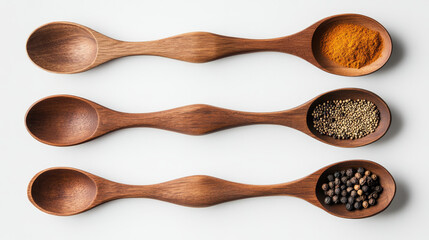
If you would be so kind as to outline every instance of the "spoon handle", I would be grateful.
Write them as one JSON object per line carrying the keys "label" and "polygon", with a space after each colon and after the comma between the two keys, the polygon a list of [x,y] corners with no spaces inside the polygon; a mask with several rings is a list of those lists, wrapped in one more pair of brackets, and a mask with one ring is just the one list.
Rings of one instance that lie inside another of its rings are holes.
{"label": "spoon handle", "polygon": [[291,37],[286,37],[271,39],[262,39],[258,40],[229,37],[206,32],[191,32],[155,41],[141,42],[123,42],[123,47],[128,50],[126,55],[153,55],[171,58],[184,61],[199,63],[210,61],[224,57],[247,52],[266,51],[280,51],[294,54],[297,53],[297,46]]}
{"label": "spoon handle", "polygon": [[160,112],[137,114],[121,114],[121,124],[118,128],[127,127],[150,127],[162,129],[193,135],[200,135],[228,128],[253,124],[275,124],[293,127],[298,129],[305,124],[303,119],[303,115],[301,111],[292,110],[277,112],[257,113],[237,111],[199,104],[186,106]]}
{"label": "spoon handle", "polygon": [[272,185],[250,185],[232,182],[213,177],[200,175],[190,176],[154,185],[136,186],[125,185],[125,191],[119,191],[125,193],[122,197],[137,197],[150,198],[190,207],[206,207],[229,201],[252,197],[282,195],[293,195],[300,190],[297,190],[293,183],[288,183]]}

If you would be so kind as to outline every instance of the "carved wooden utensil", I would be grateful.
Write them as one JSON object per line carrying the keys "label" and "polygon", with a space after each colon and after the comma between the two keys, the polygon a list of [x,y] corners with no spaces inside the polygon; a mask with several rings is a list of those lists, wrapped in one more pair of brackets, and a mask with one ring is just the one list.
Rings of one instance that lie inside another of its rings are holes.
{"label": "carved wooden utensil", "polygon": [[[262,196],[288,195],[303,199],[333,215],[345,218],[362,218],[371,216],[381,212],[388,207],[395,195],[396,187],[394,179],[386,169],[375,162],[363,160],[352,160],[337,163],[327,166],[306,177],[291,182],[271,185],[250,185],[237,183],[202,175],[186,177],[159,184],[138,186],[116,183],[78,169],[61,167],[43,170],[34,176],[28,187],[28,196],[31,202],[39,209],[50,214],[66,216],[81,213],[107,201],[122,198],[151,198],[191,207],[205,207],[229,201],[246,198]],[[343,170],[351,167],[355,168],[363,167],[378,175],[383,189],[376,205],[364,210],[347,211],[344,205],[327,205],[323,203],[325,197],[321,185],[326,182],[327,175],[339,170]]]}
{"label": "carved wooden utensil", "polygon": [[[371,73],[382,67],[389,59],[392,48],[390,36],[384,27],[372,18],[356,14],[343,14],[328,17],[319,21],[302,31],[289,36],[271,39],[254,40],[228,37],[205,32],[188,33],[160,40],[144,42],[125,42],[110,38],[82,25],[68,22],[54,22],[41,26],[32,33],[27,42],[27,51],[29,56],[35,64],[48,71],[59,73],[75,73],[85,71],[116,58],[133,55],[156,55],[191,62],[201,63],[232,55],[249,52],[264,51],[277,51],[292,54],[302,58],[319,68],[330,73],[347,76],[358,76]],[[361,25],[379,32],[382,38],[384,46],[380,57],[374,62],[359,69],[349,68],[338,65],[327,58],[321,53],[319,41],[322,35],[330,26],[339,23],[349,23]]]}
{"label": "carved wooden utensil", "polygon": [[[118,112],[104,107],[91,101],[76,96],[64,95],[51,96],[40,100],[31,106],[26,115],[26,123],[27,129],[32,136],[41,142],[56,146],[66,146],[78,144],[88,141],[112,131],[130,127],[153,127],[193,135],[200,135],[223,129],[239,126],[254,124],[276,124],[291,127],[301,131],[318,140],[329,144],[341,147],[358,147],[374,142],[383,136],[390,126],[391,116],[388,106],[382,99],[373,93],[366,90],[353,88],[347,88],[331,91],[320,95],[300,106],[289,110],[275,112],[257,113],[235,111],[206,105],[190,105],[160,112],[136,114]],[[341,99],[363,99],[373,102],[378,108],[380,115],[379,125],[373,133],[359,139],[349,140],[335,139],[329,136],[320,134],[314,127],[312,113],[313,109],[319,104],[329,100],[339,100]]]}

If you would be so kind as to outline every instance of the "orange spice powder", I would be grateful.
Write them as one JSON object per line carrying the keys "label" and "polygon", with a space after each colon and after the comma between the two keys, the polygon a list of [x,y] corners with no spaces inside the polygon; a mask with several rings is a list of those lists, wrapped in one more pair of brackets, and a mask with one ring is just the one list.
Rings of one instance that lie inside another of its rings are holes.
{"label": "orange spice powder", "polygon": [[373,62],[380,56],[383,46],[382,38],[378,32],[359,25],[351,24],[340,24],[333,26],[326,31],[322,37],[321,42],[321,47],[323,54],[333,61],[343,66],[350,68],[360,68]]}

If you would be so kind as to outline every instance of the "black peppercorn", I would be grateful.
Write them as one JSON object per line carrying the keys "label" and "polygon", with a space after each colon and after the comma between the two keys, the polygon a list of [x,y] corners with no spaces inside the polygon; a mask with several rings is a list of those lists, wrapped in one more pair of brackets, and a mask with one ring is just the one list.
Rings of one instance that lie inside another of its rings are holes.
{"label": "black peppercorn", "polygon": [[362,186],[361,188],[364,193],[368,192],[369,188],[367,185]]}
{"label": "black peppercorn", "polygon": [[340,185],[341,184],[341,180],[339,178],[335,178],[334,183],[336,185]]}
{"label": "black peppercorn", "polygon": [[373,198],[371,199],[370,200],[369,198],[368,203],[373,206],[374,205],[376,204],[376,200]]}
{"label": "black peppercorn", "polygon": [[353,187],[348,187],[346,190],[349,194],[352,190],[353,192]]}
{"label": "black peppercorn", "polygon": [[358,179],[356,177],[352,177],[350,180],[350,181],[352,184],[353,185],[357,184],[358,183]]}
{"label": "black peppercorn", "polygon": [[347,201],[347,197],[344,196],[340,198],[340,202],[343,204],[346,204],[348,200]]}
{"label": "black peppercorn", "polygon": [[357,194],[360,196],[364,194],[363,193],[362,189],[358,189],[360,190],[357,190]]}
{"label": "black peppercorn", "polygon": [[341,196],[345,197],[346,195],[347,197],[347,191],[346,190],[342,190],[341,192]]}
{"label": "black peppercorn", "polygon": [[363,201],[362,204],[362,205],[364,208],[368,208],[369,204],[367,201]]}
{"label": "black peppercorn", "polygon": [[373,192],[371,195],[373,199],[377,199],[378,197],[378,193],[377,192]]}
{"label": "black peppercorn", "polygon": [[341,170],[340,173],[341,176],[345,176],[346,171],[345,170]]}
{"label": "black peppercorn", "polygon": [[332,181],[328,183],[328,185],[330,188],[334,188],[334,184],[335,185],[333,181]]}
{"label": "black peppercorn", "polygon": [[347,181],[349,179],[345,176],[342,176],[344,177],[341,177],[341,181],[344,185]]}
{"label": "black peppercorn", "polygon": [[346,185],[348,187],[354,186],[353,185],[350,180],[347,180]]}
{"label": "black peppercorn", "polygon": [[332,197],[332,201],[335,205],[336,204],[339,202],[339,197],[336,195]]}
{"label": "black peppercorn", "polygon": [[357,170],[358,173],[363,174],[364,174],[365,170],[363,167],[359,167]]}
{"label": "black peppercorn", "polygon": [[339,178],[340,176],[340,172],[335,172],[334,175],[335,178]]}
{"label": "black peppercorn", "polygon": [[341,185],[340,188],[341,190],[345,190],[346,189],[346,185]]}
{"label": "black peppercorn", "polygon": [[327,178],[329,182],[335,181],[334,180],[334,176],[332,175],[328,175]]}
{"label": "black peppercorn", "polygon": [[350,192],[350,196],[354,198],[355,197],[357,196],[357,192],[358,191],[354,190]]}
{"label": "black peppercorn", "polygon": [[346,204],[346,208],[348,211],[352,211],[353,209],[353,205],[349,203]]}
{"label": "black peppercorn", "polygon": [[378,177],[376,174],[372,174],[371,177],[374,181],[376,181]]}
{"label": "black peppercorn", "polygon": [[368,186],[373,186],[375,182],[372,178],[368,177],[366,180]]}
{"label": "black peppercorn", "polygon": [[355,202],[354,204],[354,208],[358,210],[362,207],[362,202]]}
{"label": "black peppercorn", "polygon": [[355,202],[355,198],[351,196],[348,198],[348,203],[353,204]]}
{"label": "black peppercorn", "polygon": [[327,191],[327,195],[330,197],[332,197],[334,195],[334,191],[335,190],[331,189]]}
{"label": "black peppercorn", "polygon": [[327,196],[326,196],[324,200],[324,203],[328,205],[331,203],[331,197]]}
{"label": "black peppercorn", "polygon": [[362,196],[360,196],[355,199],[355,200],[361,202],[359,201],[363,201],[363,200]]}
{"label": "black peppercorn", "polygon": [[338,187],[337,189],[336,187],[334,191],[335,195],[339,195],[341,192],[340,188]]}
{"label": "black peppercorn", "polygon": [[356,174],[355,172],[355,178],[358,179],[362,178],[362,173],[361,175],[358,171]]}
{"label": "black peppercorn", "polygon": [[326,183],[322,185],[322,189],[325,191],[327,191],[329,188],[328,183],[327,185]]}
{"label": "black peppercorn", "polygon": [[366,182],[366,177],[363,177],[359,179],[359,183],[360,185],[364,185]]}
{"label": "black peppercorn", "polygon": [[354,171],[351,167],[350,169],[347,169],[346,174],[348,177],[352,177],[354,175]]}
{"label": "black peppercorn", "polygon": [[381,193],[383,189],[380,185],[376,186],[374,189],[377,193]]}

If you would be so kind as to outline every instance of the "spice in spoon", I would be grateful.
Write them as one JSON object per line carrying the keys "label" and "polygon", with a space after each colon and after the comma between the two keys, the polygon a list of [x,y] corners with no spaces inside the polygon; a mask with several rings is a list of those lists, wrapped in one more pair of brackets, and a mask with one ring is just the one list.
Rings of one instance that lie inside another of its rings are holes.
{"label": "spice in spoon", "polygon": [[343,66],[350,68],[360,68],[374,62],[381,54],[383,43],[379,32],[370,29],[363,26],[352,24],[337,24],[327,29],[327,30],[323,35],[321,39],[321,49],[323,54],[333,61]]}
{"label": "spice in spoon", "polygon": [[[324,200],[324,204],[328,205],[337,204],[344,204],[346,209],[350,211],[364,209],[368,208],[372,206],[376,205],[379,195],[383,189],[379,183],[377,175],[372,173],[368,171],[368,175],[364,174],[360,174],[361,171],[365,172],[364,168],[357,168],[359,169],[350,168],[345,171],[338,171],[333,174],[328,175],[327,180],[329,182],[322,184],[322,189],[324,192],[325,197]],[[354,189],[358,188],[359,190],[354,190],[350,191],[344,190],[340,194],[336,194],[336,189],[342,189],[347,187],[343,182],[335,181],[336,179],[345,178],[348,182],[352,178],[356,178],[354,173],[359,173],[360,178],[357,179],[358,183]],[[334,176],[338,174],[338,177],[334,177]]]}
{"label": "spice in spoon", "polygon": [[[359,139],[375,131],[379,123],[379,112],[375,104],[369,101],[360,99],[356,100],[347,99],[345,100],[339,100],[327,101],[316,106],[312,112],[314,128],[321,134],[330,136],[336,139]],[[359,173],[360,175],[364,175],[364,173]],[[354,184],[354,179],[352,179],[352,183]]]}

